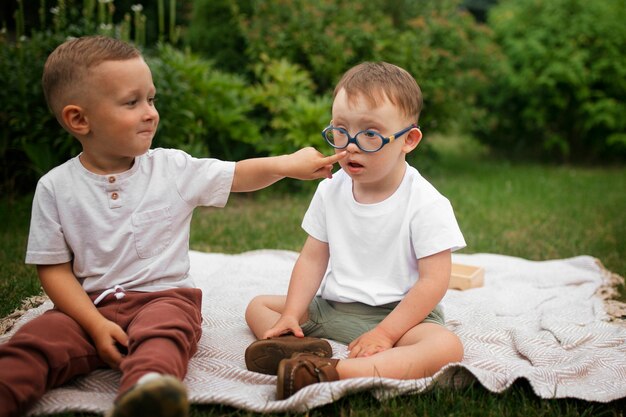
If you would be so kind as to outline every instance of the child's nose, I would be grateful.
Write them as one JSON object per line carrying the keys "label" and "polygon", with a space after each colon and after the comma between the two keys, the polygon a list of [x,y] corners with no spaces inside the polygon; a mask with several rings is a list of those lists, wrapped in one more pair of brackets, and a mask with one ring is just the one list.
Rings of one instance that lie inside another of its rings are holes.
{"label": "child's nose", "polygon": [[359,148],[355,142],[350,142],[345,149],[349,152],[352,153],[359,152],[360,150]]}
{"label": "child's nose", "polygon": [[152,105],[149,105],[146,110],[145,115],[144,113],[144,118],[149,119],[153,119],[157,117],[158,117],[158,112],[156,108]]}

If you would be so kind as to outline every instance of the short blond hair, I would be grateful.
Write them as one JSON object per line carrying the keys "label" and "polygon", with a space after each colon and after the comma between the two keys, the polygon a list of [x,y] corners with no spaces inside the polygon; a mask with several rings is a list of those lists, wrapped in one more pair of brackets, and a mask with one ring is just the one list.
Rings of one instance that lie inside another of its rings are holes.
{"label": "short blond hair", "polygon": [[141,57],[140,51],[133,46],[120,40],[104,36],[97,35],[70,39],[57,47],[48,57],[44,66],[42,84],[45,97],[49,107],[58,118],[62,108],[67,104],[63,101],[69,91],[79,91],[89,69],[105,61],[126,60]]}
{"label": "short blond hair", "polygon": [[393,104],[399,108],[403,115],[418,123],[423,104],[423,99],[421,90],[415,79],[405,70],[395,65],[384,62],[364,62],[350,69],[344,74],[334,90],[334,98],[340,90],[344,89],[350,102],[360,96],[365,98],[372,107],[377,107],[385,97]]}

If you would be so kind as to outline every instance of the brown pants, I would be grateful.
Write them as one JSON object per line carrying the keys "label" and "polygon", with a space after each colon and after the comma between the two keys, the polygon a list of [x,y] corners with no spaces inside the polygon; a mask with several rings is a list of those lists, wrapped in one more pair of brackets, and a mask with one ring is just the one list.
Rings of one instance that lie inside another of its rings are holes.
{"label": "brown pants", "polygon": [[[149,372],[156,372],[172,375],[182,380],[187,372],[188,361],[196,351],[201,334],[201,289],[186,288],[148,293],[142,292],[127,292],[125,297],[119,300],[110,294],[96,306],[103,316],[119,325],[129,336],[128,353],[119,365],[122,375],[118,395],[128,390],[140,377]],[[99,357],[91,338],[73,319],[54,308],[27,323],[5,344],[0,344],[0,417],[18,416],[24,412],[47,391],[64,383],[72,378],[107,366]],[[93,294],[90,298],[94,299],[100,294]]]}

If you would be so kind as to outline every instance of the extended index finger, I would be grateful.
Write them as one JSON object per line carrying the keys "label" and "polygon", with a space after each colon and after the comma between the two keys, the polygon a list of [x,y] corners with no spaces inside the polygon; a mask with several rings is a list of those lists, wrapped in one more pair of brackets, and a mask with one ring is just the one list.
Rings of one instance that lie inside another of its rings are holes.
{"label": "extended index finger", "polygon": [[322,161],[324,165],[331,165],[346,157],[348,151],[344,151],[339,153],[325,157]]}

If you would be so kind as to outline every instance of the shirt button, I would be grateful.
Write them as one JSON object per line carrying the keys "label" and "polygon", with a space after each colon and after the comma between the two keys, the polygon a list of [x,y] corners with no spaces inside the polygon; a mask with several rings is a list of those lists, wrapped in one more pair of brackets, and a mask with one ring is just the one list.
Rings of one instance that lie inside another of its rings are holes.
{"label": "shirt button", "polygon": [[108,178],[108,182],[110,183],[114,183],[116,180],[117,179],[113,176],[111,176]]}
{"label": "shirt button", "polygon": [[117,200],[119,197],[118,193],[117,192],[113,192],[111,195],[111,199],[113,200]]}

